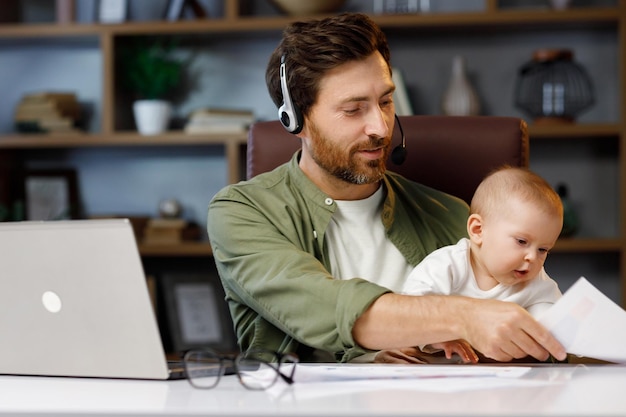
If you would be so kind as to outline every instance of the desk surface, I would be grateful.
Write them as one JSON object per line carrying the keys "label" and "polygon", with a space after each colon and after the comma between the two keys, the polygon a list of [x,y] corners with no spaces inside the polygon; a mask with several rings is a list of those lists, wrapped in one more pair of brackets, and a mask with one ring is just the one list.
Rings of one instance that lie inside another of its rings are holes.
{"label": "desk surface", "polygon": [[626,366],[608,365],[557,365],[552,366],[535,366],[521,377],[513,379],[466,377],[461,381],[457,378],[441,378],[402,380],[357,381],[281,384],[268,391],[249,391],[242,387],[234,376],[224,377],[219,386],[211,390],[195,390],[185,381],[147,381],[11,376],[0,376],[0,415],[110,415],[157,416],[180,415],[229,416],[299,416],[403,416],[407,415],[450,416],[490,415],[497,416],[626,416]]}

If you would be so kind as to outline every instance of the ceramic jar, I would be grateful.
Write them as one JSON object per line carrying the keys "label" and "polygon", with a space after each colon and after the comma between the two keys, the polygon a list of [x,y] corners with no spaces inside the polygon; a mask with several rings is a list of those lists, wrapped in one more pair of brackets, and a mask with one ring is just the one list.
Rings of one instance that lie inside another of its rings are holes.
{"label": "ceramic jar", "polygon": [[461,56],[454,56],[452,64],[451,78],[442,98],[442,110],[445,115],[455,115],[460,116],[477,115],[481,112],[481,107],[478,95],[472,85],[469,81],[466,72],[465,59]]}

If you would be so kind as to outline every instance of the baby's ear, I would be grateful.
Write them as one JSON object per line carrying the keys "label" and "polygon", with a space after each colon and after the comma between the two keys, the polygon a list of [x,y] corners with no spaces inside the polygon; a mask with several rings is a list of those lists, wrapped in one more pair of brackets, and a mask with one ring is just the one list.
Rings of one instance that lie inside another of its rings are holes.
{"label": "baby's ear", "polygon": [[483,221],[481,216],[475,213],[468,216],[467,227],[467,232],[470,240],[474,243],[480,244],[482,241],[482,225]]}

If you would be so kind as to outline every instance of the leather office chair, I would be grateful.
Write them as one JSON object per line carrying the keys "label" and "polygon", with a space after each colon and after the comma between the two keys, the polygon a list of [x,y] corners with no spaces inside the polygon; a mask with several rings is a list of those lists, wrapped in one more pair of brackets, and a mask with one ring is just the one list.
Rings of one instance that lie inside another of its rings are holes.
{"label": "leather office chair", "polygon": [[[388,160],[388,169],[399,173],[412,180],[459,197],[469,203],[476,188],[485,175],[493,169],[504,164],[527,167],[529,163],[529,141],[526,124],[522,119],[511,117],[481,116],[399,116],[406,139],[407,156],[405,162],[399,166]],[[295,151],[301,147],[300,139],[287,132],[278,121],[268,121],[255,123],[249,131],[247,154],[247,177],[251,178],[260,173],[268,171],[289,160]],[[392,146],[397,146],[402,139],[396,122]]]}

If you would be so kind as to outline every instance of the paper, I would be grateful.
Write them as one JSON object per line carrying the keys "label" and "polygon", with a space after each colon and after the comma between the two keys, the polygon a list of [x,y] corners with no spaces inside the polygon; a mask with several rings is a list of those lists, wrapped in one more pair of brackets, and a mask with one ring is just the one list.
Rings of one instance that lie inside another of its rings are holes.
{"label": "paper", "polygon": [[596,288],[582,276],[559,300],[538,319],[556,338],[565,348],[568,353],[581,356],[619,363],[626,363],[626,312]]}
{"label": "paper", "polygon": [[332,382],[352,380],[410,379],[419,379],[464,377],[497,377],[516,378],[520,377],[530,370],[530,367],[513,366],[509,367],[469,365],[465,366],[455,365],[426,365],[422,366],[410,365],[384,365],[380,364],[362,365],[341,364],[337,365],[323,365],[299,364],[296,369],[295,376],[295,381],[299,383],[310,382]]}

